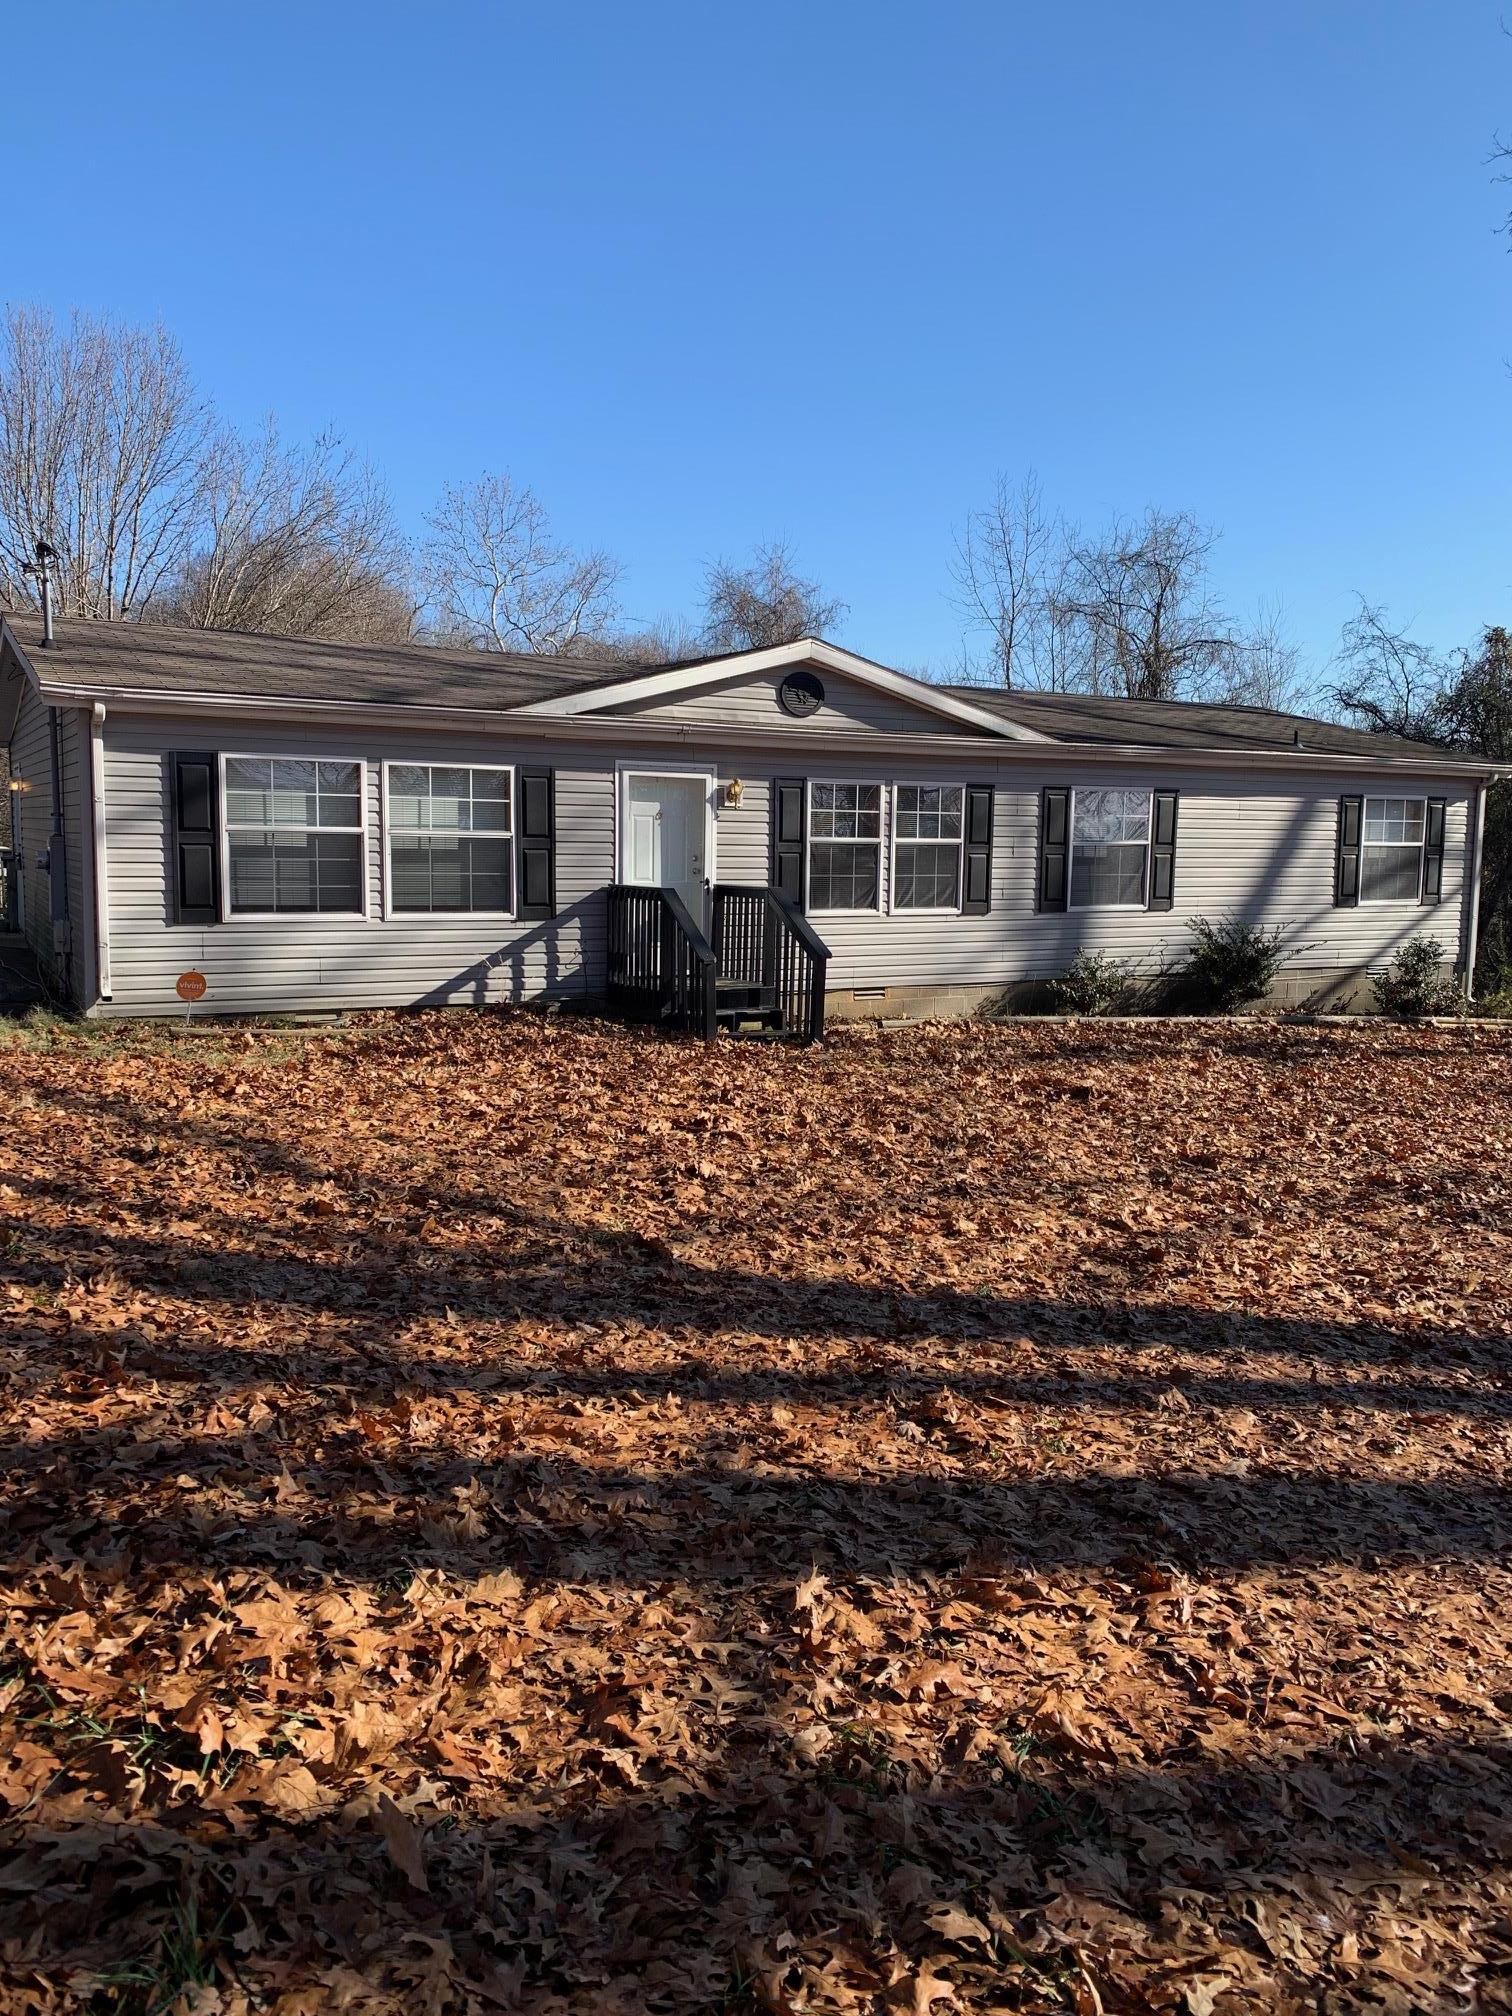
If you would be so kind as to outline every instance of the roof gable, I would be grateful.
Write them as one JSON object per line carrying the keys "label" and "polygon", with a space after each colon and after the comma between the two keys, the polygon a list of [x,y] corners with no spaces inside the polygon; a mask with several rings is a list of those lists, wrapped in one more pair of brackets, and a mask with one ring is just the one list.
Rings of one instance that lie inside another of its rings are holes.
{"label": "roof gable", "polygon": [[830,674],[875,696],[884,696],[899,709],[893,732],[908,732],[907,714],[919,715],[918,731],[967,733],[995,739],[1038,741],[1046,739],[1036,731],[941,688],[887,668],[818,639],[801,639],[793,643],[676,666],[646,669],[586,689],[540,698],[517,710],[522,713],[559,718],[634,712],[640,715],[715,689],[723,692],[757,685],[774,693],[782,675],[799,667]]}

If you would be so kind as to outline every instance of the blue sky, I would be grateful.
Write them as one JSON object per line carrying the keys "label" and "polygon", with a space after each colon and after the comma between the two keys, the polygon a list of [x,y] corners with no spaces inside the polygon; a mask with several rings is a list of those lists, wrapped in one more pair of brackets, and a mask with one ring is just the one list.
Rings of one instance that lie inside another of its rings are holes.
{"label": "blue sky", "polygon": [[1485,164],[1495,129],[1512,133],[1512,43],[1482,0],[1099,0],[900,5],[891,0],[535,5],[260,0],[256,7],[74,3],[8,16],[6,295],[166,321],[225,410],[304,433],[333,423],[384,472],[409,529],[446,480],[504,466],[539,491],[563,536],[623,558],[627,608],[644,619],[696,605],[703,562],[778,535],[850,608],[843,640],[892,663],[949,668],[961,628],[948,600],[951,533],[999,470],[1036,466],[1051,500],[1085,522],[1152,504],[1189,510],[1222,529],[1217,584],[1237,610],[1274,598],[1310,662],[1327,658],[1358,589],[1446,645],[1512,616],[1512,259],[1493,230],[1512,200]]}

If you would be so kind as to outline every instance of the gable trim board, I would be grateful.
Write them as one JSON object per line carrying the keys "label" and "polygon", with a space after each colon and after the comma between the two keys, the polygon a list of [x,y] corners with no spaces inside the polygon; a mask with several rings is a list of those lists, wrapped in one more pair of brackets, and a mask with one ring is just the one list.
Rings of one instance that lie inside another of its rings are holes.
{"label": "gable trim board", "polygon": [[626,704],[676,697],[709,687],[796,666],[818,666],[942,718],[998,739],[1039,742],[1049,738],[932,686],[815,639],[802,639],[792,644],[720,657],[691,665],[637,673],[613,684],[532,702],[515,712],[559,719],[605,713]]}

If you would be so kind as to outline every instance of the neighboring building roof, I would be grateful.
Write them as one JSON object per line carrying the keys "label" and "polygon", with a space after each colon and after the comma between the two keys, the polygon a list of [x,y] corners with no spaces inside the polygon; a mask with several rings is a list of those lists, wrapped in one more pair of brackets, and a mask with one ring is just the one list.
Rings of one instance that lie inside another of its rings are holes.
{"label": "neighboring building roof", "polygon": [[332,703],[577,717],[638,697],[720,683],[739,670],[768,671],[790,659],[830,667],[895,693],[978,733],[1062,744],[1277,755],[1295,748],[1323,755],[1489,769],[1485,762],[1419,743],[1267,709],[1192,702],[1156,702],[922,682],[818,640],[800,640],[790,647],[645,666],[585,658],[552,658],[417,644],[353,644],[123,622],[63,621],[51,647],[43,648],[39,617],[9,613],[3,619],[44,689],[72,696],[162,696],[165,702],[211,699]]}
{"label": "neighboring building roof", "polygon": [[1102,696],[955,685],[947,690],[972,698],[981,707],[1000,712],[1054,740],[1084,743],[1142,744],[1165,748],[1208,748],[1281,750],[1298,747],[1318,753],[1389,758],[1445,757],[1448,753],[1438,746],[1261,707],[1188,701],[1151,701]]}

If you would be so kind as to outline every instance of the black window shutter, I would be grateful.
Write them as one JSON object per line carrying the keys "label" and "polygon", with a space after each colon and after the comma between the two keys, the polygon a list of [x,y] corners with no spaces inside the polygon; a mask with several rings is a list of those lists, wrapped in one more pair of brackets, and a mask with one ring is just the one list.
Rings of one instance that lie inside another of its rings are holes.
{"label": "black window shutter", "polygon": [[965,810],[962,915],[984,915],[990,912],[994,805],[993,787],[989,785],[968,785],[965,790]]}
{"label": "black window shutter", "polygon": [[175,924],[203,926],[218,923],[220,915],[220,884],[218,814],[218,758],[214,752],[172,752],[168,757],[172,844],[172,913]]}
{"label": "black window shutter", "polygon": [[1038,908],[1042,911],[1065,911],[1068,903],[1068,831],[1070,794],[1068,790],[1046,788],[1041,795],[1041,810],[1038,889]]}
{"label": "black window shutter", "polygon": [[804,861],[807,833],[807,794],[805,781],[801,779],[774,779],[772,785],[771,840],[771,878],[774,886],[800,908],[804,907]]}
{"label": "black window shutter", "polygon": [[1335,907],[1355,907],[1360,899],[1360,859],[1363,811],[1363,797],[1346,795],[1339,798],[1338,817]]}
{"label": "black window shutter", "polygon": [[522,920],[545,920],[556,915],[554,771],[521,769],[518,773],[519,804],[517,842],[518,918]]}
{"label": "black window shutter", "polygon": [[1179,794],[1174,791],[1164,792],[1158,791],[1153,794],[1153,816],[1149,890],[1147,907],[1151,910],[1172,910],[1174,902],[1174,868]]}
{"label": "black window shutter", "polygon": [[1431,798],[1426,801],[1424,876],[1422,901],[1426,904],[1438,904],[1442,899],[1446,817],[1446,800]]}

